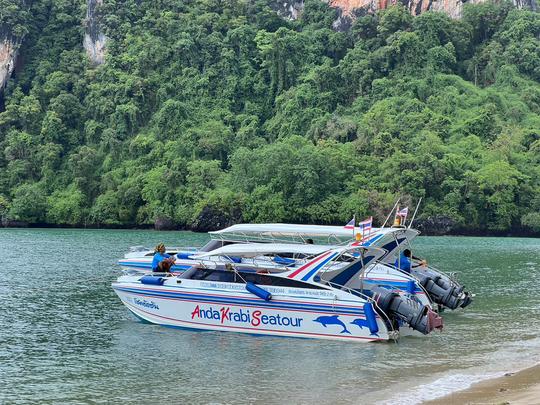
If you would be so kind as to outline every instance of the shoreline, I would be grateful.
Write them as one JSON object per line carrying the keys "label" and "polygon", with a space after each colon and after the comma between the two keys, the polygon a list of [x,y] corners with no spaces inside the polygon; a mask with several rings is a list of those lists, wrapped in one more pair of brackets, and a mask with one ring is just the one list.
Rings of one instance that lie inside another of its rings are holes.
{"label": "shoreline", "polygon": [[456,391],[452,393],[436,399],[422,402],[423,405],[469,404],[484,405],[490,404],[499,405],[505,404],[518,405],[529,405],[540,404],[540,364],[515,372],[507,372],[503,376],[485,380],[474,384],[468,388],[460,391]]}
{"label": "shoreline", "polygon": [[[152,225],[100,225],[77,226],[45,224],[27,224],[19,226],[10,225],[8,226],[0,226],[0,229],[55,229],[78,230],[138,230],[160,232],[180,232],[207,233],[210,231],[187,228],[171,228],[157,229]],[[510,233],[506,232],[497,233],[467,232],[450,232],[442,234],[436,233],[432,233],[424,231],[420,236],[439,236],[462,237],[511,238],[528,238],[533,239],[540,238],[540,234],[521,232]]]}

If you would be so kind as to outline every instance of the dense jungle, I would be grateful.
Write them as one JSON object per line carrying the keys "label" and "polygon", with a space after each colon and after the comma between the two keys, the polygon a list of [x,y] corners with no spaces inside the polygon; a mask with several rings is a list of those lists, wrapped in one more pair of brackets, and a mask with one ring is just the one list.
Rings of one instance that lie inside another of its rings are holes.
{"label": "dense jungle", "polygon": [[348,31],[336,31],[332,26],[339,12],[320,0],[307,0],[296,21],[282,18],[271,8],[271,0],[105,0],[99,10],[99,20],[107,42],[104,64],[97,65],[88,59],[83,46],[86,0],[0,0],[0,34],[21,40],[18,65],[2,93],[0,105],[0,215],[5,223],[60,226],[145,227],[208,230],[239,222],[279,222],[345,224],[355,213],[358,219],[372,214],[378,226],[398,196],[411,207],[422,197],[417,225],[431,233],[540,234],[540,13],[517,9],[510,3],[465,4],[461,19],[453,19],[443,13],[427,12],[414,17],[400,5],[357,17]]}

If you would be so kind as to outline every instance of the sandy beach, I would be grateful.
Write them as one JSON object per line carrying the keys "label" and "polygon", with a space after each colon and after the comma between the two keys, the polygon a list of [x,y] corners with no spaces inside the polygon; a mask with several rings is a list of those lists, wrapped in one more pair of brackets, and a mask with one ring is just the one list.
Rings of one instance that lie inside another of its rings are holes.
{"label": "sandy beach", "polygon": [[495,404],[499,405],[503,404],[520,405],[540,405],[540,364],[515,373],[508,373],[501,377],[494,379],[488,380],[475,384],[468,389],[456,392],[452,394],[433,401],[428,401],[423,404],[428,405],[459,404],[468,404],[487,405]]}

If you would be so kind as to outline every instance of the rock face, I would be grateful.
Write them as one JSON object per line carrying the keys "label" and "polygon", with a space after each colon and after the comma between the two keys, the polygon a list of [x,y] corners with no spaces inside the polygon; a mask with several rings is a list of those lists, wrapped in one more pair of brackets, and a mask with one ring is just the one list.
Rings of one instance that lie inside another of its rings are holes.
{"label": "rock face", "polygon": [[190,228],[194,231],[201,232],[206,232],[224,228],[233,225],[233,224],[242,222],[242,212],[238,209],[234,209],[230,212],[226,212],[219,208],[211,205],[206,205],[201,211]]}
{"label": "rock face", "polygon": [[2,34],[0,36],[0,91],[3,89],[14,70],[20,44],[20,41],[11,37],[10,35]]}
{"label": "rock face", "polygon": [[[418,15],[428,10],[444,12],[453,18],[461,18],[464,3],[481,3],[487,0],[322,0],[328,2],[329,6],[339,9],[339,17],[334,23],[334,28],[338,30],[347,30],[356,16],[373,13],[380,9],[384,9],[393,5],[400,4],[404,5],[413,15]],[[284,0],[275,2],[274,8],[280,16],[289,19],[296,19],[303,9],[303,0]],[[526,8],[536,11],[538,8],[538,0],[513,0],[514,5],[519,8]]]}
{"label": "rock face", "polygon": [[281,17],[287,19],[292,20],[296,20],[302,11],[304,7],[304,0],[284,0],[282,1],[277,1],[271,4],[272,9]]}
{"label": "rock face", "polygon": [[85,34],[83,42],[83,45],[90,60],[93,64],[98,65],[102,64],[104,62],[105,54],[106,36],[101,31],[100,22],[99,24],[100,17],[98,11],[99,6],[103,5],[103,0],[87,0],[87,12],[85,22]]}
{"label": "rock face", "polygon": [[432,216],[425,218],[418,219],[415,223],[415,228],[419,230],[423,233],[429,235],[444,235],[448,234],[453,231],[456,226],[455,221],[449,217],[442,215],[440,216]]}

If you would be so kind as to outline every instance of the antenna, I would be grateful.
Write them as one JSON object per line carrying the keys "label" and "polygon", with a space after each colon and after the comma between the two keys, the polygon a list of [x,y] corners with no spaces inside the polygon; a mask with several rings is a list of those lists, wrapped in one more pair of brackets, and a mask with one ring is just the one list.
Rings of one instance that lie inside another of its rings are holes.
{"label": "antenna", "polygon": [[389,219],[393,212],[396,208],[400,200],[400,198],[398,198],[392,209],[386,218],[386,219],[381,228],[384,228]]}
{"label": "antenna", "polygon": [[421,196],[418,202],[412,217],[407,228],[410,229],[412,225],[416,215],[417,211],[422,200],[422,198]]}

